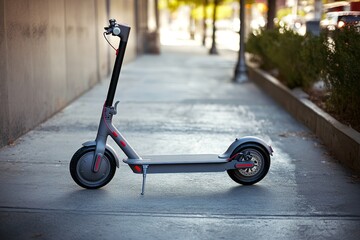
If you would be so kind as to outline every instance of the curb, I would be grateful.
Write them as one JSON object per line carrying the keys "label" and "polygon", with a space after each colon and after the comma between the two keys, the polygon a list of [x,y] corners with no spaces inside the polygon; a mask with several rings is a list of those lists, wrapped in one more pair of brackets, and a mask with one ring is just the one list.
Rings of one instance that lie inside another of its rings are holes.
{"label": "curb", "polygon": [[248,66],[249,76],[256,84],[276,101],[298,120],[304,124],[319,137],[328,148],[342,164],[350,168],[359,174],[360,172],[360,133],[349,127],[341,123],[325,112],[305,97],[308,95],[300,90],[294,90],[292,91],[287,88],[275,78],[266,72],[256,67]]}

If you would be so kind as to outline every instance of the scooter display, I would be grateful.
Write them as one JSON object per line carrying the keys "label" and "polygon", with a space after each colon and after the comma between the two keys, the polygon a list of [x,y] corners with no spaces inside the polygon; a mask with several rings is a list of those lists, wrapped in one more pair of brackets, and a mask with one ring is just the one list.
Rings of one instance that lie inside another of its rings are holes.
{"label": "scooter display", "polygon": [[109,135],[128,158],[122,161],[128,165],[135,174],[142,174],[143,178],[141,194],[144,195],[146,179],[147,174],[166,173],[214,172],[227,172],[231,179],[240,184],[247,185],[251,185],[257,183],[265,177],[270,167],[270,158],[274,150],[260,138],[249,136],[235,139],[224,153],[220,154],[175,155],[141,156],[134,150],[129,143],[116,127],[112,123],[113,116],[117,114],[117,101],[113,107],[114,98],[130,32],[130,27],[122,24],[118,24],[115,19],[109,19],[109,26],[105,27],[104,37],[108,42],[106,35],[112,35],[120,38],[118,49],[116,49],[116,57],[106,100],[101,115],[100,122],[95,140],[83,143],[81,148],[74,154],[70,162],[70,172],[73,179],[79,186],[90,189],[94,189],[103,187],[111,181],[119,164],[119,159],[114,149],[106,143]]}

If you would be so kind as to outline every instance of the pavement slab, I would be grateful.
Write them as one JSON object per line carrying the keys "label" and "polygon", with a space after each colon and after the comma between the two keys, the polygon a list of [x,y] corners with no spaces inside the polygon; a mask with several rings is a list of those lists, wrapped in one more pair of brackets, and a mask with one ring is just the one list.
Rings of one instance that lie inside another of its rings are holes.
{"label": "pavement slab", "polygon": [[[102,108],[106,96],[109,80],[103,81],[50,119],[20,138],[13,144],[0,149],[0,165],[3,170],[0,176],[0,239],[246,239],[360,239],[360,181],[337,162],[314,134],[294,119],[263,92],[251,81],[241,84],[231,83],[237,54],[223,51],[220,56],[209,56],[206,49],[199,47],[172,47],[166,46],[161,55],[143,55],[123,67],[115,99],[120,101],[118,113],[112,120],[140,155],[179,154],[222,154],[236,137],[252,135],[262,138],[273,146],[274,152],[269,173],[261,182],[252,186],[241,186],[231,180],[226,173],[201,173],[148,175],[146,195],[140,196],[142,175],[135,175],[122,161],[113,179],[108,185],[98,190],[85,190],[75,184],[69,174],[69,163],[72,156],[82,143],[95,138]],[[109,140],[121,159],[126,158],[113,141]]]}

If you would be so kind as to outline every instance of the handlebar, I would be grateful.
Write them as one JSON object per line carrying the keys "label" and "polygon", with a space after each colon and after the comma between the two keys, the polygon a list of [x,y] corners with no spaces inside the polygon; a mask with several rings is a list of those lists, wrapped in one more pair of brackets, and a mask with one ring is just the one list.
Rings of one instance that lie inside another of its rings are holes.
{"label": "handlebar", "polygon": [[117,36],[121,38],[121,40],[127,42],[128,37],[129,37],[130,30],[131,28],[129,26],[118,24],[115,19],[110,19],[109,21],[109,25],[108,27],[104,27],[106,36],[107,35],[112,34],[113,36]]}

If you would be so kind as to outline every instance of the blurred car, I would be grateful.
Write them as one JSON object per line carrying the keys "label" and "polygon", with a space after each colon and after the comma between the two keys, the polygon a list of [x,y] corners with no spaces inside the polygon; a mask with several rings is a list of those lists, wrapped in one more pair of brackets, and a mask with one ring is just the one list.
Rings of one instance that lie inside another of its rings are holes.
{"label": "blurred car", "polygon": [[295,16],[291,14],[288,15],[283,17],[278,23],[280,27],[283,27],[287,29],[288,30],[292,30],[297,33],[301,35],[305,35],[306,31],[306,28],[305,21],[302,17],[298,16]]}
{"label": "blurred car", "polygon": [[358,27],[359,31],[360,29],[360,11],[340,11],[338,12],[330,12],[326,13],[326,18],[320,22],[322,27],[328,29],[329,31],[333,31],[337,29],[340,29],[347,26],[353,26]]}

